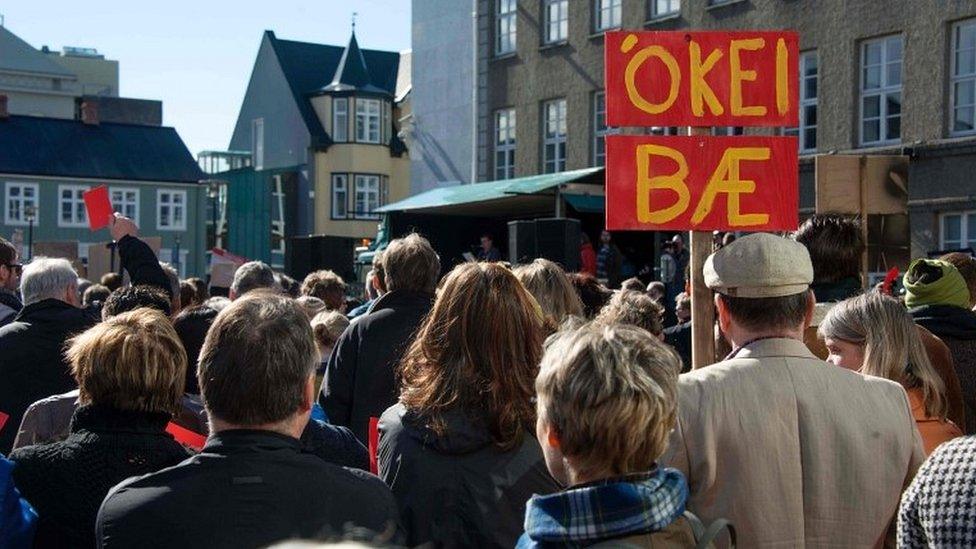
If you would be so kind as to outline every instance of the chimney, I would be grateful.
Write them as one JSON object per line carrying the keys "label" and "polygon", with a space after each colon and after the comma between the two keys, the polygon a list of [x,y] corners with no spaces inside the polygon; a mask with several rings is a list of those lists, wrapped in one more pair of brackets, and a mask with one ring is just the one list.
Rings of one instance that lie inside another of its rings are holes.
{"label": "chimney", "polygon": [[9,118],[8,103],[8,97],[4,94],[0,94],[0,120]]}
{"label": "chimney", "polygon": [[81,110],[81,118],[83,123],[89,125],[99,125],[98,114],[98,106],[96,102],[88,100],[82,101]]}

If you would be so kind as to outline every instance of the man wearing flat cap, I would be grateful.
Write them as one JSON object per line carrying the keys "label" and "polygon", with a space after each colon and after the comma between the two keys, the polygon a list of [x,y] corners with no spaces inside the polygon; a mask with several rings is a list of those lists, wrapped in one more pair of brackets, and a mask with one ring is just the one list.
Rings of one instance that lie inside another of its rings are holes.
{"label": "man wearing flat cap", "polygon": [[894,543],[892,524],[902,492],[925,457],[905,392],[899,384],[830,365],[814,356],[803,343],[803,331],[812,318],[815,301],[810,288],[814,273],[806,247],[783,237],[762,233],[742,237],[709,257],[704,266],[705,282],[714,292],[720,327],[734,349],[724,361],[680,376],[678,420],[664,461],[686,474],[690,486],[689,509],[707,522],[726,517],[735,525],[740,547],[868,547]]}

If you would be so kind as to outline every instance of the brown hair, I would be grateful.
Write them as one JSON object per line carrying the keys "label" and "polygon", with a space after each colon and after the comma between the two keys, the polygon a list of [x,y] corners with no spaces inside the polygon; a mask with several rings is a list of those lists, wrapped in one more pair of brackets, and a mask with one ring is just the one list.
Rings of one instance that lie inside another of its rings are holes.
{"label": "brown hair", "polygon": [[2,237],[0,237],[0,265],[6,265],[14,262],[17,255],[16,248],[8,241]]}
{"label": "brown hair", "polygon": [[572,284],[577,293],[580,298],[584,308],[584,313],[587,319],[591,319],[595,317],[609,300],[612,294],[612,292],[601,284],[594,276],[588,273],[573,273],[568,276]]}
{"label": "brown hair", "polygon": [[529,264],[516,267],[513,272],[518,279],[535,299],[542,310],[550,329],[554,332],[568,316],[583,316],[583,306],[567,275],[560,266],[549,260],[539,258]]}
{"label": "brown hair", "polygon": [[865,246],[859,222],[854,219],[835,214],[817,214],[804,222],[794,235],[795,240],[805,246],[809,252],[814,271],[814,284],[834,283],[849,277],[859,277],[861,268],[861,257]]}
{"label": "brown hair", "polygon": [[976,260],[970,254],[961,252],[956,252],[944,255],[938,259],[948,262],[955,266],[962,276],[965,281],[969,291],[970,297],[970,305],[976,304]]}
{"label": "brown hair", "polygon": [[308,274],[302,283],[300,292],[302,296],[309,296],[318,298],[324,302],[328,310],[340,310],[345,302],[345,298],[346,284],[340,276],[331,270],[320,270]]}
{"label": "brown hair", "polygon": [[727,308],[731,316],[740,324],[755,331],[798,327],[805,321],[809,301],[812,297],[810,290],[796,294],[782,297],[752,298],[733,297],[722,294],[717,294]]}
{"label": "brown hair", "polygon": [[391,292],[399,290],[427,293],[433,293],[437,285],[441,267],[439,258],[427,239],[414,233],[405,237],[393,240],[384,251],[381,261],[386,289]]}
{"label": "brown hair", "polygon": [[122,287],[123,279],[119,274],[114,272],[103,274],[99,282],[104,286],[108,287],[110,291],[115,291]]}
{"label": "brown hair", "polygon": [[79,386],[79,399],[82,404],[106,405],[122,410],[152,412],[179,413],[180,400],[184,391],[187,357],[181,342],[168,318],[160,312],[152,309],[140,308],[107,319],[70,340],[66,356]]}
{"label": "brown hair", "polygon": [[621,290],[615,294],[597,316],[596,320],[606,324],[614,323],[632,325],[646,330],[655,336],[659,336],[663,331],[662,317],[664,312],[663,307],[643,292],[627,290]]}
{"label": "brown hair", "polygon": [[645,292],[645,286],[637,277],[633,277],[625,280],[621,283],[621,290],[628,290],[640,292]]}
{"label": "brown hair", "polygon": [[533,432],[535,416],[532,400],[534,394],[533,383],[542,349],[542,318],[533,298],[509,270],[495,263],[466,263],[458,266],[446,276],[430,314],[426,318],[400,364],[399,373],[402,382],[401,403],[426,420],[435,433],[442,436],[447,432],[443,416],[446,411],[459,408],[484,418],[494,442],[503,449],[510,449],[521,442],[523,435]]}
{"label": "brown hair", "polygon": [[179,285],[179,292],[181,307],[190,307],[197,304],[196,287],[192,284],[185,280],[182,280]]}

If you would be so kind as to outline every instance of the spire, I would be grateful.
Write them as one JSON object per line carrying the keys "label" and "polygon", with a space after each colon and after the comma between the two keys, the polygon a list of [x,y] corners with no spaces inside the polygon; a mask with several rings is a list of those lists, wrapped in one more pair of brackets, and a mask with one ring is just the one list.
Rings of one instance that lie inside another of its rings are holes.
{"label": "spire", "polygon": [[364,57],[358,45],[355,34],[355,20],[353,20],[353,31],[348,44],[342,55],[331,83],[328,87],[337,89],[362,88],[370,85],[370,77]]}

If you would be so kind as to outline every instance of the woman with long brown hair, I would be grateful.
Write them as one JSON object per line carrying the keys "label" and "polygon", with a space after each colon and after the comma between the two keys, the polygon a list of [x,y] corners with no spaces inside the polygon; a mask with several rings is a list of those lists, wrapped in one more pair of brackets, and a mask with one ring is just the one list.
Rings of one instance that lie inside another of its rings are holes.
{"label": "woman with long brown hair", "polygon": [[455,268],[444,280],[432,309],[398,367],[402,390],[399,403],[386,411],[380,421],[379,472],[396,496],[407,533],[408,547],[431,542],[436,546],[513,547],[521,532],[526,500],[533,494],[556,492],[558,486],[548,473],[535,434],[534,381],[542,351],[543,319],[538,305],[512,273],[501,265],[490,263],[466,263]]}

